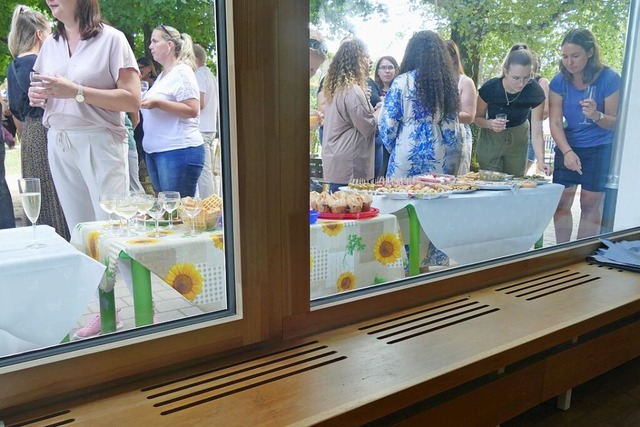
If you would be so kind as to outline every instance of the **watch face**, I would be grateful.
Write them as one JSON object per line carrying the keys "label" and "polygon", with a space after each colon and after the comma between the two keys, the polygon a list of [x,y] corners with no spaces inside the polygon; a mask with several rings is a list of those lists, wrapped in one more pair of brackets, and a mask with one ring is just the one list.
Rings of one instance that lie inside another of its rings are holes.
{"label": "watch face", "polygon": [[83,94],[78,94],[75,96],[75,100],[80,103],[84,102],[84,98]]}

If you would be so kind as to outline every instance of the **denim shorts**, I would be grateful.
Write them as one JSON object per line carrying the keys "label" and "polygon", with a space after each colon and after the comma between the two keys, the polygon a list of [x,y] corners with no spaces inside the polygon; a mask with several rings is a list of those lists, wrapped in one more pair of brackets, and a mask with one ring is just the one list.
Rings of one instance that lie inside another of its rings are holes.
{"label": "denim shorts", "polygon": [[205,157],[204,144],[198,146],[154,153],[145,153],[145,160],[149,176],[156,192],[167,191],[178,191],[182,197],[195,195],[197,183],[202,171]]}
{"label": "denim shorts", "polygon": [[604,192],[609,174],[612,151],[612,144],[605,144],[593,147],[577,148],[572,148],[580,159],[582,170],[582,175],[568,169],[564,165],[564,157],[561,151],[556,147],[555,154],[553,178],[553,182],[564,185],[566,187],[581,185],[584,190],[595,192]]}

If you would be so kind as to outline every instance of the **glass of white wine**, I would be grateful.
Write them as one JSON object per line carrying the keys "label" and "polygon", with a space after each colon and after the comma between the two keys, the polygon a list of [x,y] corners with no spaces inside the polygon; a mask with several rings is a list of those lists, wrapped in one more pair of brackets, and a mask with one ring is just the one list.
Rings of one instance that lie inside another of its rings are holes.
{"label": "glass of white wine", "polygon": [[173,224],[173,213],[178,207],[179,202],[181,197],[179,192],[175,191],[166,191],[158,193],[158,198],[163,204],[165,209],[168,213],[169,217],[169,224],[166,228],[172,230],[176,228]]}
{"label": "glass of white wine", "polygon": [[25,213],[29,220],[31,221],[33,230],[33,243],[27,246],[35,249],[45,247],[46,245],[37,241],[36,234],[36,223],[40,213],[41,205],[41,195],[40,178],[23,178],[18,180],[19,190],[22,205]]}
{"label": "glass of white wine", "polygon": [[118,230],[116,228],[114,220],[112,218],[112,214],[115,213],[117,194],[101,194],[99,200],[100,206],[109,216],[109,226],[107,232],[111,234],[118,234]]}
{"label": "glass of white wine", "polygon": [[131,228],[131,219],[137,214],[138,210],[137,202],[136,198],[132,197],[128,194],[125,194],[120,197],[116,199],[115,213],[122,217],[127,221],[126,236],[134,236],[138,233],[133,232]]}
{"label": "glass of white wine", "polygon": [[[40,83],[42,80],[42,75],[34,71],[31,71],[29,75],[31,86],[35,86],[33,87],[36,88],[40,89]],[[46,104],[46,101],[42,100],[44,101],[40,101],[37,105],[34,106],[40,106],[38,107],[44,108]]]}

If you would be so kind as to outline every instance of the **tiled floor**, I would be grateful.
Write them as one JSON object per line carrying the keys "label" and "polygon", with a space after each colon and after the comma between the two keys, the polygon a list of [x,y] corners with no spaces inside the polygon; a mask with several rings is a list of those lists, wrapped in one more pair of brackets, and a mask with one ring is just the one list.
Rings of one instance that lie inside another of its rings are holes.
{"label": "tiled floor", "polygon": [[630,362],[575,388],[572,394],[571,408],[565,412],[555,407],[555,399],[550,400],[502,424],[503,427],[640,427],[640,358],[636,358]]}

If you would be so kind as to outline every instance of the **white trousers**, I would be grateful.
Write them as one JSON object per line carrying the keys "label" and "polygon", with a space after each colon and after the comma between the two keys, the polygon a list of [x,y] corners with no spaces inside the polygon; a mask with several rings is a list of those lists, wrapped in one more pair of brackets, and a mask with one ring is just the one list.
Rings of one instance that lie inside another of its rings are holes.
{"label": "white trousers", "polygon": [[221,196],[221,164],[219,139],[215,138],[215,132],[201,132],[205,145],[205,158],[202,172],[198,180],[197,187],[199,197],[204,199],[214,194]]}
{"label": "white trousers", "polygon": [[72,231],[78,223],[108,219],[108,214],[101,209],[99,202],[100,194],[123,194],[127,192],[129,184],[127,153],[128,145],[125,138],[120,138],[105,128],[94,127],[85,129],[63,130],[50,128],[48,132],[48,156],[53,179],[70,231]]}
{"label": "white trousers", "polygon": [[140,181],[139,176],[139,159],[136,147],[128,149],[128,158],[129,180],[130,180],[129,189],[136,192],[144,192],[145,190]]}

